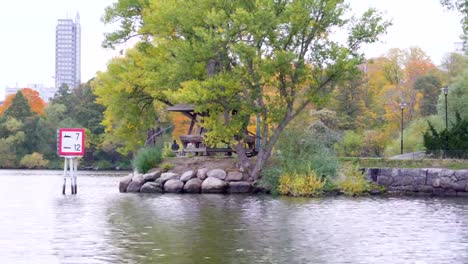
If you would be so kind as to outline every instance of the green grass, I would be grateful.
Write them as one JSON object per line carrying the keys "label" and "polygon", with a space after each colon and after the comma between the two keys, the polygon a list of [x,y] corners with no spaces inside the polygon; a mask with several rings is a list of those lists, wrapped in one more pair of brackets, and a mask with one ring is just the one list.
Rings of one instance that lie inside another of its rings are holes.
{"label": "green grass", "polygon": [[358,163],[362,167],[367,168],[374,167],[379,168],[383,167],[394,168],[442,168],[459,170],[462,169],[468,169],[468,160],[446,159],[426,159],[404,160],[394,160],[379,158],[358,158],[342,157],[338,159],[342,163]]}

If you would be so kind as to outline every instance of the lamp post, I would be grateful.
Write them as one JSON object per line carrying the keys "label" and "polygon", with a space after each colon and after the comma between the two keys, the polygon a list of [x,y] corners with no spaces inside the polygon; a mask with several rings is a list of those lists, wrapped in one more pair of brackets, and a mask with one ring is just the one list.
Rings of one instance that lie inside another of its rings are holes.
{"label": "lamp post", "polygon": [[[444,94],[445,98],[445,123],[446,127],[445,140],[445,152],[449,151],[448,150],[448,108],[447,99],[448,91],[448,87],[445,87],[441,89]],[[444,153],[444,157],[446,154],[447,153]]]}
{"label": "lamp post", "polygon": [[404,127],[403,114],[404,108],[405,108],[407,104],[405,102],[401,102],[403,103],[400,103],[401,113],[401,154],[403,154],[403,133]]}

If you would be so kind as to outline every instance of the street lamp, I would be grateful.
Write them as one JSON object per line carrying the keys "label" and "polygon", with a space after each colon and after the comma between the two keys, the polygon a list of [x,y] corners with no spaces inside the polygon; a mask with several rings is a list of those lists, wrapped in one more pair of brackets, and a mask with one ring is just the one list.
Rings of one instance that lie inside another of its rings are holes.
{"label": "street lamp", "polygon": [[445,152],[449,151],[448,150],[448,112],[447,108],[448,104],[447,103],[448,87],[445,87],[441,89],[444,94],[445,98],[445,123],[446,127],[445,140]]}
{"label": "street lamp", "polygon": [[408,105],[404,102],[402,102],[401,104],[400,102],[401,114],[401,154],[403,154],[403,133],[404,127],[403,118],[403,114],[404,108]]}

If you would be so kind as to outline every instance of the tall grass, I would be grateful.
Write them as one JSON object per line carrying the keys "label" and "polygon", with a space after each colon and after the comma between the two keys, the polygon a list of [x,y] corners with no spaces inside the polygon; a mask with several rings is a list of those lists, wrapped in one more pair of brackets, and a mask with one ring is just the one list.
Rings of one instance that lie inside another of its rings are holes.
{"label": "tall grass", "polygon": [[320,129],[312,129],[290,128],[286,129],[280,138],[274,151],[270,163],[263,172],[260,184],[264,188],[269,189],[272,194],[276,194],[287,193],[279,190],[282,181],[294,180],[294,184],[308,184],[308,175],[315,174],[320,181],[334,177],[336,173],[338,165],[338,160],[332,147],[334,143],[335,139],[330,137],[331,133],[328,128],[324,127]]}
{"label": "tall grass", "polygon": [[139,150],[133,160],[133,166],[137,171],[141,173],[145,173],[151,169],[157,167],[161,163],[162,159],[162,145],[157,145],[150,147],[145,147]]}

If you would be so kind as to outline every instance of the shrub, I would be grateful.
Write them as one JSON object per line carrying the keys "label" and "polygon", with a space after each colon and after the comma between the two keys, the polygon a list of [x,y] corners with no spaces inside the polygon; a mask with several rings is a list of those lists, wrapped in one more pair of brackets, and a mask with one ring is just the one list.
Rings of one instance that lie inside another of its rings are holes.
{"label": "shrub", "polygon": [[439,132],[429,122],[429,128],[424,134],[424,145],[426,148],[427,152],[435,154],[444,150],[445,156],[455,158],[468,158],[468,119],[462,119],[461,115],[457,111],[456,115],[456,119],[455,123],[452,123],[448,130],[446,129]]}
{"label": "shrub", "polygon": [[336,148],[340,156],[351,156],[353,157],[360,156],[362,147],[363,145],[363,137],[359,134],[353,131],[349,130],[345,131],[342,142],[338,143],[336,146]]}
{"label": "shrub", "polygon": [[174,157],[176,156],[174,152],[172,151],[171,147],[171,143],[167,142],[165,142],[164,145],[162,152],[162,157],[163,159],[167,158]]}
{"label": "shrub", "polygon": [[163,171],[166,172],[172,169],[173,167],[174,169],[174,165],[171,163],[164,163],[160,166]]}
{"label": "shrub", "polygon": [[151,169],[157,167],[161,163],[162,159],[162,147],[157,145],[153,147],[146,147],[139,150],[133,161],[133,165],[136,170],[141,173],[145,173]]}
{"label": "shrub", "polygon": [[283,195],[300,196],[316,196],[322,193],[325,184],[325,180],[317,176],[315,172],[311,168],[306,174],[290,173],[286,173],[282,175],[279,179],[279,185],[278,189],[279,193]]}
{"label": "shrub", "polygon": [[341,190],[344,194],[354,196],[361,195],[370,191],[371,187],[370,183],[366,180],[362,172],[357,164],[346,164],[340,169],[339,176],[336,182],[337,187]]}
{"label": "shrub", "polygon": [[[296,174],[305,175],[309,173],[310,168],[314,168],[314,172],[322,178],[335,177],[338,164],[338,160],[334,151],[331,146],[335,143],[335,138],[330,136],[331,130],[323,126],[323,122],[316,126],[311,126],[310,129],[296,128],[290,128],[286,129],[280,138],[274,151],[270,162],[262,173],[262,178],[259,183],[260,186],[268,190],[273,194],[277,194],[278,187],[280,183],[280,176],[287,174]],[[328,135],[322,135],[323,132]]]}
{"label": "shrub", "polygon": [[43,155],[39,153],[35,152],[34,152],[31,154],[25,155],[20,161],[20,165],[22,166],[30,169],[35,168],[44,168],[48,165],[49,161],[43,158]]}

